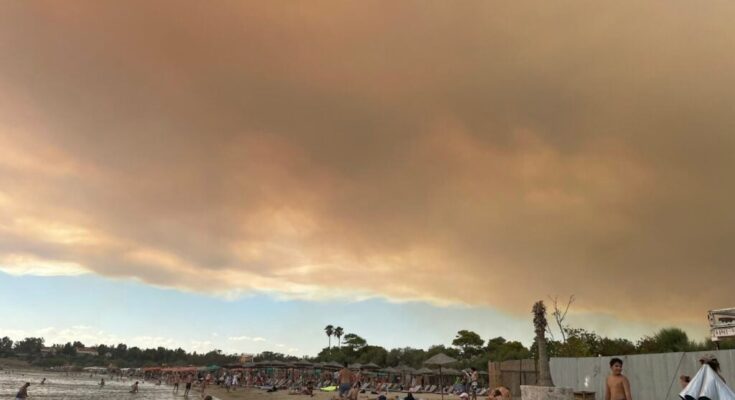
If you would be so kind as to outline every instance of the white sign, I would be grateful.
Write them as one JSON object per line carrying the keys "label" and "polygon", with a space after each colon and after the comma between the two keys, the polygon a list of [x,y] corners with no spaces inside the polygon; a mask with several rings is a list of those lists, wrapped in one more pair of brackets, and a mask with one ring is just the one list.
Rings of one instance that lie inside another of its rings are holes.
{"label": "white sign", "polygon": [[715,328],[711,330],[713,340],[730,337],[735,337],[735,327],[726,327],[724,328]]}
{"label": "white sign", "polygon": [[729,309],[711,310],[708,314],[708,318],[711,330],[711,335],[713,342],[723,338],[735,337],[735,308],[731,308]]}

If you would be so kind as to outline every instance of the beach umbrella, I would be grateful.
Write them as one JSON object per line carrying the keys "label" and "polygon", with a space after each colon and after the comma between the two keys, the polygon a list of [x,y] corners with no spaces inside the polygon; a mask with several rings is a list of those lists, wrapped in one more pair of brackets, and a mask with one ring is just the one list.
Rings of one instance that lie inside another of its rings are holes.
{"label": "beach umbrella", "polygon": [[426,365],[431,365],[438,366],[439,370],[441,389],[441,396],[442,400],[444,399],[444,392],[443,388],[444,388],[443,382],[442,367],[454,363],[458,361],[451,357],[450,357],[443,353],[439,353],[423,362]]}
{"label": "beach umbrella", "polygon": [[341,364],[334,362],[329,362],[323,365],[324,370],[325,369],[341,369],[343,366]]}
{"label": "beach umbrella", "polygon": [[354,370],[358,370],[361,369],[362,365],[358,363],[353,363],[348,366],[348,369]]}
{"label": "beach umbrella", "polygon": [[315,365],[310,362],[303,360],[299,360],[294,362],[293,361],[293,365],[296,367],[301,368],[313,368]]}
{"label": "beach umbrella", "polygon": [[463,374],[459,371],[455,369],[451,368],[446,368],[443,370],[443,374],[449,376],[458,376]]}
{"label": "beach umbrella", "polygon": [[431,375],[435,374],[435,371],[430,369],[426,367],[424,367],[416,371],[416,374],[425,375]]}
{"label": "beach umbrella", "polygon": [[284,362],[276,360],[272,360],[267,362],[268,364],[266,365],[272,367],[277,368],[284,368],[288,367],[288,364]]}
{"label": "beach umbrella", "polygon": [[362,365],[362,369],[365,370],[376,370],[380,368],[377,364],[373,363],[370,363]]}

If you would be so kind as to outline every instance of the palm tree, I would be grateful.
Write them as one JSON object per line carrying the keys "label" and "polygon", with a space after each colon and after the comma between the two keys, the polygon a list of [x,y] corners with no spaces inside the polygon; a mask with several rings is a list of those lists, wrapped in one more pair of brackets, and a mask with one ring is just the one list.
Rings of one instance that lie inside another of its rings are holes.
{"label": "palm tree", "polygon": [[545,386],[549,387],[554,385],[553,384],[550,373],[549,359],[548,358],[545,335],[548,324],[546,317],[546,309],[543,301],[539,301],[534,304],[533,309],[534,319],[533,319],[536,337],[535,338],[538,350],[539,377],[538,386]]}
{"label": "palm tree", "polygon": [[331,337],[334,333],[334,329],[333,325],[330,324],[325,327],[325,332],[329,339],[328,346],[330,349],[331,347]]}
{"label": "palm tree", "polygon": [[340,348],[341,346],[341,338],[343,334],[343,328],[341,327],[337,327],[334,331],[334,337],[335,335],[338,339],[338,344]]}

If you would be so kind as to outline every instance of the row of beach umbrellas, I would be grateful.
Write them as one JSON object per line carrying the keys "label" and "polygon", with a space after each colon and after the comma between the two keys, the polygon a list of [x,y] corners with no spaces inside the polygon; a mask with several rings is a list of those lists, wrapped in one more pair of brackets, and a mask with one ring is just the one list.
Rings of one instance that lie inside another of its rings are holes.
{"label": "row of beach umbrellas", "polygon": [[[300,368],[307,369],[311,368],[324,369],[340,369],[344,366],[336,362],[320,363],[313,363],[306,361],[285,362],[274,360],[270,361],[250,362],[243,365],[229,365],[225,367],[254,368]],[[372,371],[380,373],[395,374],[426,375],[433,375],[438,374],[438,370],[430,369],[426,367],[417,369],[407,366],[381,368],[377,365],[373,363],[363,364],[352,364],[348,365],[348,369],[355,370]],[[443,374],[449,376],[457,376],[463,374],[459,371],[451,368],[444,368]]]}
{"label": "row of beach umbrellas", "polygon": [[[463,374],[459,370],[446,367],[459,361],[443,353],[440,353],[433,356],[424,362],[425,367],[417,370],[407,366],[391,367],[382,369],[377,365],[373,363],[363,364],[352,364],[347,367],[354,370],[376,371],[391,374],[397,374],[404,373],[416,375],[433,375],[437,372],[425,366],[433,366],[437,367],[441,385],[444,386],[443,378],[445,375],[450,376],[455,376]],[[320,363],[311,363],[307,361],[300,360],[288,363],[274,360],[272,361],[263,361],[244,364],[243,368],[308,368],[331,369],[339,369],[343,367],[337,362]],[[444,396],[443,390],[441,395],[443,400]]]}

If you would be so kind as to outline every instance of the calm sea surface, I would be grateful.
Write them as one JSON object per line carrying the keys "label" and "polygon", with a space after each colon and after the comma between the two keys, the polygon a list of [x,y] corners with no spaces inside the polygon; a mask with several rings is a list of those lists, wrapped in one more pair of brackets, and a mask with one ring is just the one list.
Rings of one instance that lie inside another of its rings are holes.
{"label": "calm sea surface", "polygon": [[[186,399],[183,395],[183,384],[177,396],[173,394],[170,386],[163,385],[157,386],[152,382],[139,383],[139,393],[135,394],[129,393],[130,387],[136,380],[130,380],[124,381],[112,380],[106,375],[96,375],[90,379],[88,374],[69,376],[63,373],[56,373],[32,372],[0,370],[0,399],[13,399],[18,390],[24,382],[30,382],[29,399],[79,400],[104,399],[121,400],[125,399],[136,400],[151,400]],[[194,400],[199,400],[199,393],[196,387],[188,398]],[[98,386],[101,377],[105,377],[106,385],[102,388]],[[44,385],[39,384],[44,377],[48,378]]]}

